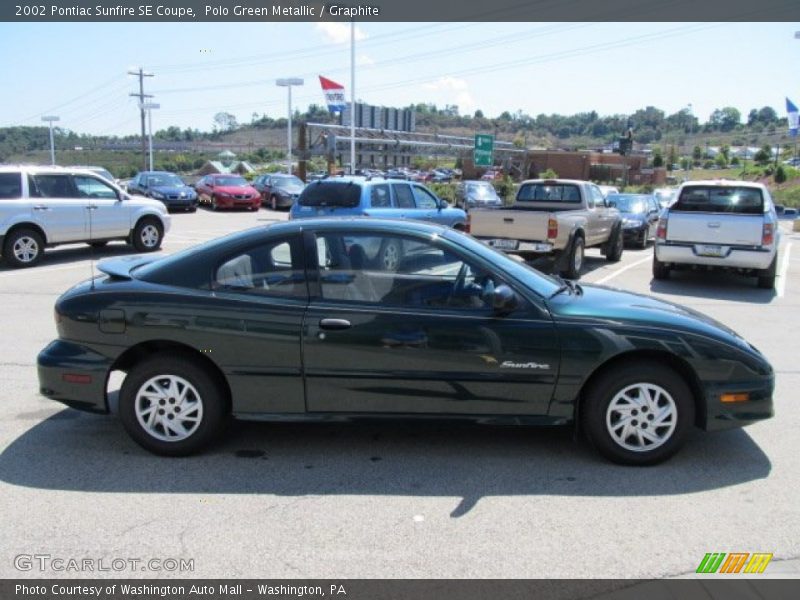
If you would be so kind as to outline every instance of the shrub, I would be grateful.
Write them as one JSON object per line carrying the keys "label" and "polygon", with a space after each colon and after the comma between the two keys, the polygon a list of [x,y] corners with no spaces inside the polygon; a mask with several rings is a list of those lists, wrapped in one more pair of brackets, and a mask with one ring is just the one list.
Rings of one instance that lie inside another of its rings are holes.
{"label": "shrub", "polygon": [[776,184],[780,184],[785,182],[787,180],[787,176],[783,165],[779,165],[776,170],[774,176],[774,180]]}
{"label": "shrub", "polygon": [[548,169],[544,171],[539,173],[538,176],[541,179],[554,179],[558,178],[558,174],[551,168],[548,168]]}

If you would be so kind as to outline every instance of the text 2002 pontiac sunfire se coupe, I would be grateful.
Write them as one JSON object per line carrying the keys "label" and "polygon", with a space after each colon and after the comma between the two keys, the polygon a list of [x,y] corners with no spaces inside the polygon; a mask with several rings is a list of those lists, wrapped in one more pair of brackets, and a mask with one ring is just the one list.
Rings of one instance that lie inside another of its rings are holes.
{"label": "text 2002 pontiac sunfire se coupe", "polygon": [[241,419],[418,416],[464,417],[492,423],[576,424],[601,454],[616,462],[639,465],[657,463],[676,453],[692,425],[711,431],[741,426],[772,416],[773,370],[763,355],[730,329],[692,310],[646,296],[548,277],[454,230],[422,223],[353,218],[292,221],[239,233],[160,259],[137,256],[107,261],[99,267],[105,275],[72,288],[56,301],[57,338],[38,355],[41,394],[80,410],[108,413],[107,382],[112,370],[127,372],[119,394],[119,414],[129,434],[143,447],[158,454],[185,455],[206,447],[230,415]]}

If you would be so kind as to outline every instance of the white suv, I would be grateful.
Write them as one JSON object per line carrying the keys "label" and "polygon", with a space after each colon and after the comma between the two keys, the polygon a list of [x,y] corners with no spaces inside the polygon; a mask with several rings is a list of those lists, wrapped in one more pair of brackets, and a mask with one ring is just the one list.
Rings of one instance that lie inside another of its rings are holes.
{"label": "white suv", "polygon": [[778,258],[779,234],[777,214],[769,192],[763,184],[740,181],[715,180],[711,181],[695,181],[684,183],[677,192],[676,200],[662,212],[658,226],[653,265],[654,279],[667,279],[673,268],[689,265],[698,268],[726,268],[757,276],[759,288],[774,288]]}
{"label": "white suv", "polygon": [[169,229],[171,220],[162,202],[138,196],[130,196],[115,185],[93,172],[83,169],[29,166],[0,166],[0,254],[7,264],[13,267],[29,267],[39,262],[46,247],[69,243],[85,242],[98,248],[113,240],[125,240],[140,252],[156,251],[160,246],[164,235]]}

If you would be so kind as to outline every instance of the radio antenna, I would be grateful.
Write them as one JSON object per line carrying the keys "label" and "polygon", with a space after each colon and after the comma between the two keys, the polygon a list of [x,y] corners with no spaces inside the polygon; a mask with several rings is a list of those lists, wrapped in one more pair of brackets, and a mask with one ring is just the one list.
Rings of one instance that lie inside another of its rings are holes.
{"label": "radio antenna", "polygon": [[93,292],[95,289],[94,256],[94,252],[95,248],[93,238],[93,213],[97,206],[90,204],[87,208],[88,212],[90,249],[90,267],[91,289]]}

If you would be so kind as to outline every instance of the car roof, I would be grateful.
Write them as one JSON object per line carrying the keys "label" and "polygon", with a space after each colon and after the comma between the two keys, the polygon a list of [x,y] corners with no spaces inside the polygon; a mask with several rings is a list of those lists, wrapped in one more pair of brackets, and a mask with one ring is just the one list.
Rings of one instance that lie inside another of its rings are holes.
{"label": "car roof", "polygon": [[544,182],[556,184],[582,184],[591,183],[584,180],[570,179],[548,178],[537,178],[535,179],[529,179],[521,182],[521,184],[540,183],[544,183]]}
{"label": "car roof", "polygon": [[[76,173],[98,175],[88,167],[82,166],[78,166],[40,165],[24,165],[20,164],[16,165],[8,164],[0,165],[0,172],[46,173],[55,174]],[[98,169],[103,167],[94,167]]]}
{"label": "car roof", "polygon": [[764,184],[756,182],[738,180],[718,179],[713,180],[694,180],[682,183],[681,187],[696,186],[701,186],[724,187],[728,186],[743,187],[750,187],[760,189],[766,189]]}

